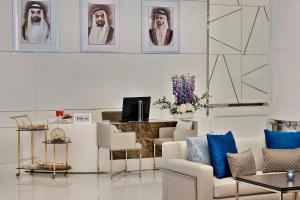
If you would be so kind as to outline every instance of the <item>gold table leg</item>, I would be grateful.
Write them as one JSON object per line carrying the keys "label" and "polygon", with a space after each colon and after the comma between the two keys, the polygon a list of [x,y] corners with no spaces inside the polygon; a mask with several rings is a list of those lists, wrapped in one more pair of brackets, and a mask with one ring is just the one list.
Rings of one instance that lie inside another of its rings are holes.
{"label": "gold table leg", "polygon": [[31,162],[32,166],[34,163],[34,138],[33,131],[31,131]]}
{"label": "gold table leg", "polygon": [[55,178],[56,174],[56,146],[57,145],[53,144],[53,150],[54,156],[53,154],[54,158],[54,164],[53,168],[54,172],[53,170],[53,174],[52,178]]}
{"label": "gold table leg", "polygon": [[21,146],[20,141],[20,131],[17,131],[18,143],[18,150],[17,161],[18,173],[15,175],[18,176],[20,175],[20,171],[21,163],[20,165],[21,160],[20,156],[21,152],[20,153],[21,149],[20,144]]}
{"label": "gold table leg", "polygon": [[47,135],[47,131],[45,131],[45,161],[44,165],[47,166],[48,160],[48,148],[47,139],[48,141]]}

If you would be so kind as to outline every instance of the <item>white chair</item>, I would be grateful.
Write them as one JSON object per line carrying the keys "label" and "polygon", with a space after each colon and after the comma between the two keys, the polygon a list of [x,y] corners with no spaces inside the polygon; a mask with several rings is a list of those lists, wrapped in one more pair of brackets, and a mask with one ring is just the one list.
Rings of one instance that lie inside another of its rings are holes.
{"label": "white chair", "polygon": [[197,121],[192,121],[192,129],[184,129],[176,127],[163,127],[159,128],[159,138],[155,138],[153,141],[153,164],[153,168],[156,169],[156,146],[162,146],[163,143],[173,141],[182,141],[186,140],[187,137],[193,137],[197,136],[198,130],[198,125]]}
{"label": "white chair", "polygon": [[[98,148],[102,147],[110,150],[111,167],[110,171],[111,177],[112,179],[114,175],[121,173],[119,172],[113,174],[113,152],[116,151],[125,150],[125,170],[127,173],[127,154],[128,150],[138,150],[140,155],[139,160],[139,175],[141,178],[141,168],[142,150],[142,146],[140,143],[136,143],[136,133],[134,132],[119,132],[114,125],[110,124],[101,123],[97,123],[97,142]],[[99,171],[99,161],[98,163],[98,173]]]}

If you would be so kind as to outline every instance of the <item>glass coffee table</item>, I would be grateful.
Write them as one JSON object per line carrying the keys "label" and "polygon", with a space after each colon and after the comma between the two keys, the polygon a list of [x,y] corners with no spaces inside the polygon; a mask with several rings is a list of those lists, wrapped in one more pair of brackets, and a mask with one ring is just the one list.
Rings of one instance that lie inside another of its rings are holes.
{"label": "glass coffee table", "polygon": [[286,175],[286,173],[266,174],[249,176],[245,176],[237,177],[236,180],[236,200],[240,199],[239,198],[239,183],[245,183],[253,185],[270,191],[275,192],[280,194],[280,199],[283,200],[283,195],[287,193],[293,193],[295,198],[293,199],[298,200],[298,192],[300,192],[300,172],[297,172],[296,175],[295,179],[292,181],[288,181]]}

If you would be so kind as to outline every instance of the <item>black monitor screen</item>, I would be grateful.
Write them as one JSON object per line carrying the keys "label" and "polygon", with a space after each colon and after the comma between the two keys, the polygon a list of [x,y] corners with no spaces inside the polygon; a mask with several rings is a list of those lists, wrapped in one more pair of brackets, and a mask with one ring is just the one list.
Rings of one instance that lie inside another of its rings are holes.
{"label": "black monitor screen", "polygon": [[142,101],[143,103],[143,121],[148,121],[149,119],[150,105],[151,97],[127,97],[123,98],[122,117],[122,121],[138,121],[138,113],[139,101]]}

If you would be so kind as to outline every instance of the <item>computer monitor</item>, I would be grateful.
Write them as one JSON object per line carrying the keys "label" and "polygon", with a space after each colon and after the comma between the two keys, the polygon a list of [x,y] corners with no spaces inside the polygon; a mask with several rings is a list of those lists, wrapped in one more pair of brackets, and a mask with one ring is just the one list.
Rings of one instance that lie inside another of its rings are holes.
{"label": "computer monitor", "polygon": [[[149,116],[150,108],[151,97],[125,97],[124,99],[123,97],[122,116],[122,120],[120,120],[124,122],[133,121],[147,121],[149,120]],[[140,112],[140,116],[139,114]]]}

